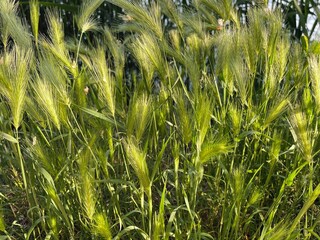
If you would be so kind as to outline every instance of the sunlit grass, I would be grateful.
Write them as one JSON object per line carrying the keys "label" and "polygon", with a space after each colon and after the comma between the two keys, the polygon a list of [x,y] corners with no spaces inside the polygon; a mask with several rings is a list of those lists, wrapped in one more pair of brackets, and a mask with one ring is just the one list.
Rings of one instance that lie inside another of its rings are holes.
{"label": "sunlit grass", "polygon": [[[104,26],[94,18],[94,12],[103,1],[84,1],[75,19],[78,34],[75,40],[66,39],[59,11],[50,9],[46,11],[48,30],[46,37],[38,32],[38,1],[30,1],[32,35],[17,13],[17,5],[11,0],[0,2],[1,41],[4,47],[0,55],[0,209],[0,238],[9,239],[253,239],[319,239],[320,227],[319,186],[319,99],[320,55],[291,41],[282,24],[281,14],[258,7],[250,11],[247,25],[241,25],[236,9],[228,1],[196,0],[192,8],[182,9],[170,0],[148,5],[123,0],[110,2],[124,9],[124,22],[111,28]],[[117,33],[126,31],[125,37],[118,38]]]}

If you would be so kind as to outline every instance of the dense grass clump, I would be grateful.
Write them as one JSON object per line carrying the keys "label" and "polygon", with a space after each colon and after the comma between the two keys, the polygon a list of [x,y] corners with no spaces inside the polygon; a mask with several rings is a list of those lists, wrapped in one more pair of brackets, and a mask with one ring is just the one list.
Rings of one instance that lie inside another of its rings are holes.
{"label": "dense grass clump", "polygon": [[320,66],[319,43],[310,43],[303,37],[303,44],[292,42],[282,23],[281,14],[262,8],[251,9],[247,24],[242,24],[230,1],[203,0],[194,2],[192,8],[179,9],[172,0],[154,1],[150,4],[141,4],[125,0],[107,0],[124,10],[123,22],[111,29],[98,22],[93,14],[103,0],[84,1],[75,20],[79,35],[75,40],[66,38],[58,10],[46,10],[48,35],[39,35],[39,1],[30,1],[31,30],[17,14],[17,4],[11,0],[2,0],[0,4],[0,22],[2,50],[0,60],[0,172],[1,189],[0,230],[2,239],[261,239],[320,239],[320,193],[319,168]]}

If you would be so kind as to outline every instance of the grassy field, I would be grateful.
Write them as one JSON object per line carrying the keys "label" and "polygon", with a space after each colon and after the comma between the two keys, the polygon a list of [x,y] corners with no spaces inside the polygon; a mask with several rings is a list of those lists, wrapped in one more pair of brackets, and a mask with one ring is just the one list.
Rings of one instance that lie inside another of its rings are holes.
{"label": "grassy field", "polygon": [[39,2],[34,0],[30,4],[31,28],[17,15],[17,5],[11,0],[1,0],[0,5],[0,26],[2,49],[0,63],[0,239],[174,239],[265,240],[320,239],[320,173],[319,152],[320,146],[318,125],[320,114],[320,43],[310,41],[304,36],[299,43],[292,41],[283,24],[280,12],[272,12],[262,6],[251,10],[244,25],[230,1],[197,0],[190,9],[180,9],[170,0],[164,0],[144,6],[124,0],[107,0],[124,9],[123,21],[110,29],[97,21],[93,14],[103,0],[85,0],[75,20],[79,35],[75,38],[66,37],[58,10],[46,10],[48,35],[39,34]]}

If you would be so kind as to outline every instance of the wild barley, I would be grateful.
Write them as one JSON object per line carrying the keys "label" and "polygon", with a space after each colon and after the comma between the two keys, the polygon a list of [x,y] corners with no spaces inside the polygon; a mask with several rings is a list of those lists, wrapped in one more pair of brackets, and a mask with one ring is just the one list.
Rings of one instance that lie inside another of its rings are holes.
{"label": "wild barley", "polygon": [[[55,176],[57,173],[55,163],[54,161],[50,161],[50,157],[48,153],[40,140],[35,140],[31,143],[30,144],[30,154],[33,159],[39,164],[39,167],[43,167],[50,175]],[[37,139],[35,136],[33,139]]]}
{"label": "wild barley", "polygon": [[78,14],[77,19],[78,28],[81,30],[81,34],[82,34],[88,31],[97,29],[97,23],[92,16],[94,12],[103,2],[103,0],[93,0],[95,1],[84,0],[81,5],[80,10]]}
{"label": "wild barley", "polygon": [[218,74],[221,74],[221,79],[222,80],[218,79],[223,82],[223,84],[225,91],[227,91],[228,95],[232,96],[234,92],[235,88],[235,85],[234,78],[232,75],[232,67],[235,59],[237,63],[242,61],[236,59],[239,58],[239,55],[234,55],[235,52],[238,52],[238,48],[237,39],[234,37],[235,33],[225,32],[227,33],[220,34],[216,39],[215,44],[217,47],[217,51],[216,62],[217,60],[216,70]]}
{"label": "wild barley", "polygon": [[230,177],[231,177],[230,181],[231,185],[231,189],[233,197],[234,205],[234,214],[233,231],[235,231],[235,236],[237,236],[238,235],[240,219],[241,219],[241,214],[243,206],[243,200],[245,193],[244,191],[245,187],[245,181],[242,167],[239,168],[235,169],[234,169]]}
{"label": "wild barley", "polygon": [[209,9],[213,11],[219,16],[226,21],[226,20],[230,20],[238,27],[240,26],[240,22],[236,12],[233,7],[232,4],[232,2],[228,1],[208,0],[201,0],[199,1]]}
{"label": "wild barley", "polygon": [[33,35],[35,39],[36,46],[38,46],[39,32],[39,24],[40,8],[39,1],[37,0],[31,0],[30,3],[30,17],[32,29]]}
{"label": "wild barley", "polygon": [[195,35],[199,36],[199,38],[203,39],[205,34],[205,25],[198,14],[190,11],[191,12],[184,12],[186,13],[182,16],[181,17],[184,21],[184,33],[186,36],[191,35]]}
{"label": "wild barley", "polygon": [[240,61],[242,61],[238,58],[236,58],[234,63],[231,69],[234,80],[236,85],[235,85],[237,93],[239,96],[241,100],[242,106],[250,106],[251,102],[250,86],[249,82],[250,78],[250,75],[248,71],[245,67]]}
{"label": "wild barley", "polygon": [[[26,99],[26,107],[25,105],[26,112],[28,115],[28,117],[32,116],[33,121],[37,123],[40,128],[44,128],[47,126],[47,122],[46,122],[48,119],[45,114],[42,113],[44,112],[39,111],[39,107],[38,103],[33,100],[35,99],[31,97]],[[49,145],[51,145],[47,142],[46,140],[46,144]]]}
{"label": "wild barley", "polygon": [[60,61],[56,63],[59,64],[63,67],[65,67],[74,75],[72,76],[77,76],[78,74],[77,70],[74,66],[69,55],[66,51],[62,51],[63,47],[61,46],[56,46],[47,39],[43,37],[39,39],[40,44],[44,49],[52,54],[55,58],[59,60]]}
{"label": "wild barley", "polygon": [[[4,212],[5,230],[21,238],[37,238],[41,235],[57,239],[84,238],[113,238],[188,239],[282,239],[300,234],[318,234],[316,198],[319,194],[318,180],[314,177],[319,169],[317,164],[318,128],[316,116],[318,112],[317,74],[318,57],[309,54],[317,48],[308,46],[308,38],[302,38],[304,46],[293,44],[284,31],[279,12],[275,14],[262,8],[250,6],[250,16],[240,26],[242,5],[236,10],[232,1],[202,0],[190,1],[190,8],[173,0],[147,1],[109,0],[124,10],[123,23],[117,28],[100,27],[94,12],[103,1],[84,1],[74,19],[81,38],[66,40],[61,20],[65,19],[64,13],[52,10],[47,13],[48,37],[40,36],[37,47],[37,17],[40,1],[32,0],[30,7],[34,42],[27,28],[22,32],[16,32],[23,24],[16,12],[17,5],[12,1],[2,0],[0,16],[1,39],[3,46],[0,58],[0,181],[18,189],[13,183],[22,184],[16,168],[15,155],[19,158],[23,180],[30,205],[29,216],[34,224],[18,230],[19,220],[9,215],[21,206],[5,190],[0,205]],[[7,174],[6,168],[14,169],[11,180]],[[297,106],[298,111],[288,112],[289,105]],[[140,184],[139,189],[133,181],[132,173]],[[294,221],[288,225],[289,216],[295,216]],[[113,32],[123,32],[119,39]],[[304,167],[309,164],[308,178]],[[295,145],[301,151],[295,155]],[[288,210],[288,203],[295,207]],[[112,237],[113,230],[119,233]],[[304,204],[297,212],[302,200]],[[30,39],[23,43],[23,37]],[[34,46],[37,54],[31,51]],[[150,175],[149,165],[153,167]]]}
{"label": "wild barley", "polygon": [[52,55],[61,61],[61,66],[65,67],[74,75],[72,76],[76,76],[78,75],[77,70],[74,66],[72,62],[66,47],[64,36],[63,26],[60,20],[60,16],[58,12],[56,11],[49,11],[49,9],[46,13],[46,19],[48,23],[49,28],[48,31],[49,39],[45,38],[47,37],[42,37],[40,40],[41,45],[44,49],[49,51]]}
{"label": "wild barley", "polygon": [[161,7],[161,11],[173,22],[176,24],[179,32],[182,33],[183,30],[184,20],[182,17],[182,15],[179,11],[173,0],[163,0],[165,1],[160,1],[159,3]]}
{"label": "wild barley", "polygon": [[94,76],[97,83],[100,89],[100,93],[103,98],[105,99],[109,110],[113,117],[115,116],[115,107],[116,109],[115,100],[115,83],[114,78],[111,73],[109,68],[107,65],[106,60],[105,49],[101,47],[98,47],[94,53],[95,56],[93,60],[93,64]]}
{"label": "wild barley", "polygon": [[112,236],[109,224],[107,217],[105,213],[99,213],[94,216],[95,222],[94,229],[94,233],[103,238],[101,239],[107,240],[111,240],[112,238]]}
{"label": "wild barley", "polygon": [[310,128],[309,128],[305,113],[298,109],[293,112],[293,113],[290,118],[289,122],[291,126],[291,132],[296,142],[302,153],[305,160],[309,162],[312,161],[312,144],[311,137],[312,137]]}
{"label": "wild barley", "polygon": [[[145,84],[146,89],[150,92],[151,92],[152,84],[153,77],[156,70],[156,67],[148,55],[151,54],[155,57],[157,55],[153,55],[153,51],[150,51],[150,45],[146,44],[146,43],[139,40],[134,42],[133,42],[131,46],[134,56],[138,62],[139,65],[141,69],[143,76],[143,81]],[[145,47],[149,48],[149,53],[150,54],[146,54],[146,50]]]}
{"label": "wild barley", "polygon": [[98,0],[90,1],[86,0],[82,2],[81,7],[79,13],[77,17],[77,21],[78,27],[81,33],[80,34],[79,42],[78,43],[76,55],[75,59],[75,63],[77,64],[79,55],[80,48],[84,32],[96,30],[98,29],[98,24],[97,20],[92,17],[93,12],[103,3],[103,0]]}
{"label": "wild barley", "polygon": [[253,192],[250,195],[248,199],[247,205],[248,203],[247,207],[258,204],[261,199],[263,198],[263,194],[261,190],[257,188],[254,188]]}
{"label": "wild barley", "polygon": [[80,199],[80,200],[82,203],[84,210],[85,215],[91,223],[92,222],[94,221],[94,216],[96,212],[96,201],[97,201],[95,192],[94,188],[93,179],[91,175],[87,173],[81,176],[82,184]]}
{"label": "wild barley", "polygon": [[286,98],[283,99],[279,98],[279,100],[275,101],[271,107],[270,105],[270,108],[267,113],[266,119],[265,119],[263,128],[266,128],[270,124],[282,114],[288,109],[289,104],[289,100]]}
{"label": "wild barley", "polygon": [[62,54],[66,54],[66,48],[64,38],[64,33],[63,26],[60,21],[61,17],[58,11],[47,11],[46,13],[46,17],[49,27],[48,31],[50,40],[57,51]]}
{"label": "wild barley", "polygon": [[[268,41],[274,41],[273,43],[271,42],[273,49],[269,51],[272,51],[271,55],[269,57],[269,63],[267,66],[265,78],[266,88],[267,93],[266,95],[270,98],[274,98],[276,94],[276,89],[279,84],[283,81],[287,65],[287,61],[289,52],[289,48],[290,46],[288,40],[284,37],[280,35],[280,37],[274,37],[277,39],[271,39]],[[274,33],[275,35],[280,34],[280,29],[277,29],[278,33]]]}
{"label": "wild barley", "polygon": [[138,25],[137,30],[142,30],[138,28],[141,27],[144,29],[144,32],[149,32],[154,33],[157,38],[161,40],[163,37],[163,33],[161,21],[161,14],[159,5],[156,3],[152,3],[150,8],[146,10],[146,9],[140,6],[136,3],[129,2],[125,0],[106,0],[120,7],[126,11],[133,19],[133,22]]}
{"label": "wild barley", "polygon": [[258,62],[260,56],[259,52],[263,49],[261,49],[253,35],[253,30],[252,32],[250,28],[245,28],[239,32],[239,37],[242,41],[240,42],[244,61],[245,65],[251,76],[257,73]]}
{"label": "wild barley", "polygon": [[145,131],[146,131],[150,123],[153,109],[153,99],[144,94],[145,95],[138,96],[134,96],[133,100],[130,107],[127,120],[127,134],[129,137],[134,136],[139,143],[141,141]]}
{"label": "wild barley", "polygon": [[288,77],[286,77],[289,81],[282,82],[284,83],[287,90],[288,91],[292,88],[298,90],[298,89],[306,84],[304,76],[305,74],[305,59],[300,57],[303,53],[303,51],[300,45],[296,43],[292,43],[291,45],[290,54],[289,56],[291,60],[288,63],[288,70],[286,76]]}
{"label": "wild barley", "polygon": [[232,103],[229,105],[229,109],[228,111],[230,119],[232,124],[233,134],[234,136],[238,136],[240,132],[241,128],[242,114],[243,114],[241,110],[235,105],[237,104]]}
{"label": "wild barley", "polygon": [[315,56],[311,56],[309,59],[310,69],[310,73],[312,92],[314,99],[315,104],[317,111],[318,114],[320,110],[320,59]]}
{"label": "wild barley", "polygon": [[165,78],[166,70],[166,63],[164,62],[163,55],[158,42],[151,34],[143,34],[134,40],[131,46],[132,51],[138,62],[143,72],[147,86],[146,87],[150,89],[154,72],[154,70],[157,70],[162,82]]}
{"label": "wild barley", "polygon": [[199,160],[200,160],[199,164],[203,165],[207,163],[215,157],[217,157],[221,155],[229,153],[232,149],[232,145],[228,143],[227,139],[217,139],[213,141],[209,141],[203,144],[200,154]]}
{"label": "wild barley", "polygon": [[120,94],[118,98],[122,103],[122,108],[124,108],[124,105],[126,101],[125,86],[123,78],[124,74],[125,60],[125,46],[112,35],[111,29],[110,29],[106,27],[103,30],[104,36],[104,40],[113,58],[115,75],[117,88],[119,89]]}
{"label": "wild barley", "polygon": [[[31,42],[30,33],[26,30],[28,29],[26,26],[17,15],[17,11],[18,5],[14,0],[4,0],[0,2],[0,16],[1,24],[7,32],[13,39],[18,46],[27,50],[31,48]],[[6,44],[7,46],[7,42],[3,42],[5,46]]]}
{"label": "wild barley", "polygon": [[71,103],[71,97],[68,91],[68,87],[70,86],[70,80],[68,80],[67,74],[64,68],[58,65],[51,65],[52,61],[54,61],[54,57],[50,54],[44,54],[43,58],[39,58],[42,60],[39,63],[39,71],[40,77],[49,83],[55,90],[58,114],[61,122],[66,126],[68,125],[68,117],[67,110]]}
{"label": "wild barley", "polygon": [[181,39],[178,31],[176,30],[171,30],[169,33],[169,37],[172,45],[176,51],[180,52],[181,50]]}
{"label": "wild barley", "polygon": [[[152,217],[153,211],[152,194],[151,185],[152,183],[149,176],[149,170],[146,161],[146,153],[141,150],[133,138],[129,137],[126,141],[123,141],[124,148],[127,156],[127,158],[130,164],[134,170],[139,180],[141,189],[141,205],[142,211],[144,208],[144,193],[147,195],[148,201],[149,235],[150,236],[152,236],[152,221],[153,221]],[[144,223],[144,212],[142,215],[143,221],[143,225]]]}
{"label": "wild barley", "polygon": [[[259,56],[264,57],[265,51],[267,50],[268,42],[268,30],[264,21],[265,17],[264,16],[264,11],[262,10],[256,10],[258,11],[253,11],[249,12],[248,17],[249,23],[249,27],[251,34],[250,34],[253,39],[255,39],[255,43],[254,45],[256,46],[255,50],[257,51],[258,50],[261,55]],[[259,50],[258,48],[260,48],[260,52]]]}
{"label": "wild barley", "polygon": [[128,160],[130,164],[134,170],[139,180],[140,184],[140,185],[146,193],[147,195],[149,194],[150,186],[149,170],[146,161],[146,153],[143,152],[135,142],[136,141],[131,138],[133,137],[129,137],[126,141],[123,141],[124,148],[127,155]]}
{"label": "wild barley", "polygon": [[190,34],[186,39],[186,44],[187,50],[186,55],[190,54],[191,55],[193,56],[195,62],[201,67],[203,67],[205,63],[203,62],[209,54],[209,50],[211,46],[208,45],[210,42],[211,37],[209,35],[205,35],[201,38],[199,38],[197,34]]}
{"label": "wild barley", "polygon": [[57,128],[58,129],[60,129],[61,124],[60,122],[60,118],[58,114],[58,102],[56,101],[57,97],[57,94],[54,89],[50,83],[42,79],[38,76],[34,85],[34,89],[36,96],[37,101],[40,107],[43,109],[44,113],[48,114],[48,115],[54,124]]}
{"label": "wild barley", "polygon": [[192,116],[191,118],[193,112],[191,107],[181,90],[176,90],[173,96],[173,98],[177,105],[176,104],[177,117],[176,122],[177,120],[178,131],[181,132],[181,136],[184,144],[187,145],[191,142],[192,138],[193,130],[192,126],[194,121],[193,122]]}
{"label": "wild barley", "polygon": [[22,120],[24,111],[25,103],[27,96],[26,96],[28,84],[30,78],[28,68],[30,68],[32,63],[31,61],[33,54],[32,50],[23,50],[18,47],[14,47],[12,51],[7,54],[5,63],[1,67],[0,71],[2,76],[1,87],[2,93],[7,100],[13,115],[13,124],[17,130],[20,125]]}
{"label": "wild barley", "polygon": [[[4,52],[5,52],[9,43],[9,41],[10,35],[8,30],[8,26],[6,25],[1,21],[0,22],[0,26],[2,30],[2,34],[0,35],[1,41],[1,42],[3,45]],[[3,57],[1,57],[1,64],[3,64]]]}
{"label": "wild barley", "polygon": [[[277,73],[278,83],[280,84],[284,79],[284,75],[285,75],[288,62],[288,59],[290,51],[290,46],[289,39],[283,34],[275,43],[274,49],[275,55],[275,64],[277,67]],[[278,31],[280,32],[280,28]]]}
{"label": "wild barley", "polygon": [[210,100],[207,96],[203,95],[198,101],[199,101],[195,107],[196,107],[195,112],[196,123],[197,131],[197,143],[196,141],[197,151],[201,151],[202,142],[203,143],[209,129],[210,125],[211,114],[211,110],[212,104]]}

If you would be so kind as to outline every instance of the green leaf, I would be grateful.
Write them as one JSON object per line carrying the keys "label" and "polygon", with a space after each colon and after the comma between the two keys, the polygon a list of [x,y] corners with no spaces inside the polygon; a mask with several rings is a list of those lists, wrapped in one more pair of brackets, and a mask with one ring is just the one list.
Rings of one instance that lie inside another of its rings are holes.
{"label": "green leaf", "polygon": [[320,194],[320,184],[317,185],[317,186],[309,197],[305,202],[303,206],[294,220],[291,227],[290,226],[289,233],[287,239],[288,240],[293,238],[290,238],[290,234],[295,230],[297,225],[298,225],[302,218],[304,214],[305,215],[308,210],[314,203],[319,196]]}
{"label": "green leaf", "polygon": [[111,118],[101,113],[91,109],[79,106],[77,106],[78,108],[84,112],[93,116],[102,120],[104,120],[112,124],[115,124],[115,121]]}
{"label": "green leaf", "polygon": [[5,228],[5,224],[3,214],[4,213],[0,212],[0,231],[5,232],[6,231]]}
{"label": "green leaf", "polygon": [[62,201],[61,201],[56,189],[54,181],[51,175],[43,168],[41,168],[40,171],[43,176],[47,181],[47,184],[43,185],[44,189],[47,193],[48,197],[49,196],[56,207],[62,214],[62,216],[64,220],[70,231],[74,230],[73,229],[73,225],[70,220],[67,212]]}
{"label": "green leaf", "polygon": [[130,232],[133,231],[140,233],[140,234],[143,240],[144,239],[149,239],[148,234],[140,228],[135,226],[128,226],[116,235],[115,239],[123,239],[120,237],[127,235],[129,235]]}
{"label": "green leaf", "polygon": [[17,145],[18,141],[18,140],[12,136],[6,133],[2,132],[0,132],[0,137],[5,139],[13,143],[16,143]]}
{"label": "green leaf", "polygon": [[155,176],[159,169],[160,164],[164,153],[167,146],[169,142],[169,141],[173,135],[173,132],[166,141],[166,142],[163,143],[162,146],[161,150],[158,155],[156,159],[156,161],[153,167],[153,170],[151,176],[151,182],[153,182]]}

